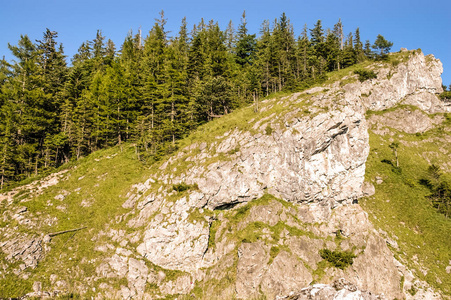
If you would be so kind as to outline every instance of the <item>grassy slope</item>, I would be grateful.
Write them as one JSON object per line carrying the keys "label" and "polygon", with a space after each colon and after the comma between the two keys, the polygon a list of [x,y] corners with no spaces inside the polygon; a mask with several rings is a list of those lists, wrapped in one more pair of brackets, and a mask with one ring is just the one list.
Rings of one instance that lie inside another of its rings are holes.
{"label": "grassy slope", "polygon": [[[373,183],[376,188],[376,194],[361,201],[363,207],[369,212],[370,218],[376,226],[388,232],[390,236],[396,240],[399,246],[399,251],[392,249],[395,255],[412,269],[419,278],[425,280],[433,286],[451,296],[451,277],[445,270],[451,259],[451,220],[436,212],[427,197],[431,192],[418,182],[425,177],[427,169],[431,162],[439,166],[449,161],[451,154],[451,145],[443,139],[451,136],[451,121],[449,120],[442,125],[423,134],[407,134],[391,129],[393,136],[389,135],[380,136],[370,130],[370,145],[371,149],[366,166],[366,180]],[[393,150],[388,146],[394,141],[400,144],[398,151],[401,172],[397,172],[390,164],[381,161],[388,160],[395,162]],[[375,181],[376,176],[382,177],[383,183],[378,185]]]}
{"label": "grassy slope", "polygon": [[[37,230],[31,234],[48,233],[77,228],[86,226],[87,228],[78,232],[59,235],[52,238],[51,251],[45,255],[45,259],[41,261],[36,269],[30,271],[30,276],[27,281],[19,280],[14,276],[0,277],[0,297],[7,296],[20,296],[31,291],[31,284],[35,281],[42,281],[44,290],[49,284],[48,280],[51,274],[63,275],[57,280],[66,280],[70,282],[81,274],[87,278],[95,274],[95,259],[104,254],[93,250],[96,242],[91,240],[108,223],[116,216],[126,211],[121,206],[125,200],[125,194],[129,191],[132,184],[145,181],[148,172],[136,158],[132,147],[125,147],[122,153],[116,146],[115,148],[99,151],[81,160],[65,174],[65,178],[57,185],[50,187],[41,195],[25,203],[20,203],[17,199],[17,205],[28,207],[28,215],[40,215]],[[41,220],[48,216],[57,218],[58,222],[50,226]],[[62,201],[54,198],[65,191],[71,193]],[[93,204],[88,207],[80,206],[84,199]],[[5,204],[0,202],[0,216],[6,209]],[[31,231],[17,224],[17,231]],[[57,208],[62,205],[66,207],[64,211]],[[20,199],[27,198],[27,195],[21,194]],[[0,257],[0,263],[3,262],[4,257]],[[61,269],[68,270],[61,273]],[[9,224],[1,224],[2,227]]]}

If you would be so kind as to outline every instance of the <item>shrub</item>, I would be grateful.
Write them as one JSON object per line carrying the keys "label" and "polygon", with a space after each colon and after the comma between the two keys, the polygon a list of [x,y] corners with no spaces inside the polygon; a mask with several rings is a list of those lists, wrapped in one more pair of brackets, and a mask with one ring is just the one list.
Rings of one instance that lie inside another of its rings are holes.
{"label": "shrub", "polygon": [[335,267],[339,268],[343,270],[348,266],[353,264],[353,259],[357,256],[352,253],[353,252],[347,251],[331,251],[327,249],[321,249],[319,252],[320,256],[324,259],[329,262]]}
{"label": "shrub", "polygon": [[451,91],[446,91],[442,92],[439,96],[439,98],[443,101],[451,101]]}
{"label": "shrub", "polygon": [[266,135],[271,135],[273,131],[272,127],[268,124],[266,128],[265,127],[265,131]]}
{"label": "shrub", "polygon": [[197,184],[191,185],[186,184],[185,182],[180,182],[182,183],[173,185],[173,190],[177,191],[178,192],[182,192],[191,189],[198,189]]}
{"label": "shrub", "polygon": [[377,78],[377,74],[373,71],[369,70],[365,70],[361,69],[362,70],[355,70],[354,73],[359,75],[359,81],[362,82],[363,82],[370,79]]}

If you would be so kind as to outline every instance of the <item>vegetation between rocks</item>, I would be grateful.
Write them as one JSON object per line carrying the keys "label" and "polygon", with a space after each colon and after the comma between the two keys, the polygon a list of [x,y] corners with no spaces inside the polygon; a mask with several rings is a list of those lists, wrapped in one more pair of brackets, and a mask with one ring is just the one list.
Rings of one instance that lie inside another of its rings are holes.
{"label": "vegetation between rocks", "polygon": [[352,253],[353,252],[347,251],[340,251],[336,250],[332,251],[328,249],[321,249],[319,252],[320,256],[327,261],[331,263],[334,267],[339,268],[343,270],[347,267],[353,264],[353,259],[357,256]]}

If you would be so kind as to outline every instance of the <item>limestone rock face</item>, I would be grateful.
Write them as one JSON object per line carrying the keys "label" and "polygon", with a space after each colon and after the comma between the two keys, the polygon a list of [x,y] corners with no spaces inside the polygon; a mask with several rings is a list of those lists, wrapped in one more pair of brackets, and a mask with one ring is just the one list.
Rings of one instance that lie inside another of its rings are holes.
{"label": "limestone rock face", "polygon": [[369,150],[367,129],[362,115],[346,108],[343,112],[337,111],[321,114],[312,119],[292,120],[288,128],[276,129],[272,135],[258,134],[254,135],[236,130],[230,133],[217,147],[221,149],[232,149],[239,148],[239,152],[229,161],[218,161],[206,167],[194,168],[177,180],[198,184],[200,191],[206,199],[206,207],[210,209],[233,203],[246,202],[262,196],[265,191],[292,202],[317,202],[327,200],[334,206],[342,202],[348,202],[360,196],[365,168],[364,164]]}
{"label": "limestone rock face", "polygon": [[372,300],[385,299],[385,297],[378,295],[372,294],[371,292],[359,290],[355,285],[342,278],[330,285],[324,284],[315,284],[309,287],[303,289],[299,292],[294,292],[289,295],[285,296],[280,296],[276,297],[276,300],[327,300],[331,299],[338,300]]}
{"label": "limestone rock face", "polygon": [[269,252],[262,243],[243,243],[238,250],[237,282],[236,285],[237,296],[243,299],[247,299],[255,297],[259,294],[259,289],[261,278],[264,274],[266,265],[269,259]]}
{"label": "limestone rock face", "polygon": [[308,285],[312,280],[312,276],[307,268],[295,256],[283,251],[275,257],[269,267],[267,265],[269,258],[269,249],[260,243],[243,243],[238,251],[237,281],[236,286],[236,296],[241,299],[250,299],[258,297],[260,290],[269,298],[273,298],[277,295],[288,293],[300,285]]}
{"label": "limestone rock face", "polygon": [[441,117],[430,118],[427,114],[420,110],[416,109],[399,109],[395,111],[388,112],[381,116],[377,115],[372,115],[369,119],[369,125],[373,125],[377,127],[376,130],[379,131],[383,130],[383,127],[390,127],[410,134],[421,133],[431,129],[435,126],[443,121]]}
{"label": "limestone rock face", "polygon": [[19,270],[23,270],[28,267],[35,268],[40,260],[43,258],[44,252],[44,248],[42,244],[42,239],[38,238],[33,238],[22,236],[22,237],[9,240],[4,242],[0,242],[0,247],[5,254],[7,254],[6,259],[7,260],[12,263],[17,261],[21,262],[20,268],[16,271],[19,273]]}
{"label": "limestone rock face", "polygon": [[429,113],[451,111],[451,106],[447,105],[439,100],[435,94],[443,92],[442,87],[441,76],[443,69],[441,62],[431,55],[425,56],[419,51],[415,51],[415,53],[409,56],[409,59],[393,68],[376,68],[377,79],[360,83],[349,84],[344,87],[349,98],[353,100],[359,98],[365,109],[374,110],[381,110],[390,108],[399,103],[414,105]]}
{"label": "limestone rock face", "polygon": [[156,264],[165,268],[186,271],[191,271],[195,270],[201,266],[202,260],[208,246],[209,228],[205,221],[199,221],[194,224],[187,220],[189,207],[185,197],[176,202],[169,208],[165,205],[165,210],[154,218],[147,227],[144,233],[143,243],[138,246],[137,251],[144,257]]}

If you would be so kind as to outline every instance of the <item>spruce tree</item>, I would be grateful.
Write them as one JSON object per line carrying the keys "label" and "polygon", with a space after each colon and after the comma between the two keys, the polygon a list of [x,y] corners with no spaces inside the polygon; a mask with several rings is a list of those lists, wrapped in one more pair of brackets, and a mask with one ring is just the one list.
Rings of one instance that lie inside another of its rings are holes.
{"label": "spruce tree", "polygon": [[255,34],[248,34],[247,24],[245,12],[243,12],[240,26],[239,26],[236,39],[237,40],[236,47],[236,60],[239,65],[243,66],[247,64],[252,64],[252,60],[254,59],[256,49],[256,45]]}

